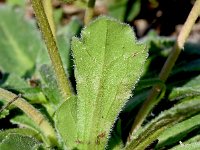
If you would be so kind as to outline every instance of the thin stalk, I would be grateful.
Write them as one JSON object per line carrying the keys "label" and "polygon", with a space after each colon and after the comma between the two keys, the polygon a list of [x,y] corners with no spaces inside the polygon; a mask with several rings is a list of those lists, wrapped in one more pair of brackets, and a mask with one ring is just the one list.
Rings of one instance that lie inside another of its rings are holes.
{"label": "thin stalk", "polygon": [[86,25],[90,22],[93,17],[94,13],[94,9],[95,3],[96,0],[89,0],[88,3],[88,4],[85,14],[84,20],[84,24]]}
{"label": "thin stalk", "polygon": [[57,146],[58,144],[56,136],[56,133],[54,129],[45,117],[35,108],[25,100],[18,95],[14,94],[13,93],[8,91],[1,88],[0,89],[0,98],[6,100],[10,105],[12,101],[12,105],[13,104],[19,108],[33,120],[38,126],[41,130],[41,131],[44,135],[45,139],[49,139],[46,141],[49,146]]}
{"label": "thin stalk", "polygon": [[[200,13],[200,0],[197,0],[194,5],[189,15],[180,32],[177,38],[177,40],[174,46],[161,71],[159,75],[159,79],[164,82],[166,81],[177,59],[181,51],[184,47],[184,45],[194,24]],[[132,136],[141,126],[143,122],[147,116],[153,108],[159,101],[158,102],[157,98],[159,94],[162,90],[161,86],[157,85],[155,85],[150,92],[150,93],[147,98],[147,99],[143,104],[139,111],[133,124],[128,138],[128,142],[130,142],[131,138],[131,134]]]}
{"label": "thin stalk", "polygon": [[2,112],[7,108],[15,101],[19,98],[21,98],[21,94],[18,94],[20,95],[16,95],[18,96],[14,98],[5,105],[0,109],[0,114]]}
{"label": "thin stalk", "polygon": [[53,13],[52,0],[43,0],[42,3],[43,1],[43,5],[45,12],[46,15],[51,29],[53,36],[56,37],[56,30],[54,20]]}
{"label": "thin stalk", "polygon": [[56,77],[57,83],[62,95],[64,100],[68,99],[72,94],[70,86],[70,82],[69,82],[64,70],[62,62],[59,54],[58,49],[55,38],[52,33],[47,17],[45,13],[43,5],[41,0],[32,0],[32,4],[35,14],[37,20],[41,31],[43,35],[44,40],[46,44],[48,51],[53,67]]}

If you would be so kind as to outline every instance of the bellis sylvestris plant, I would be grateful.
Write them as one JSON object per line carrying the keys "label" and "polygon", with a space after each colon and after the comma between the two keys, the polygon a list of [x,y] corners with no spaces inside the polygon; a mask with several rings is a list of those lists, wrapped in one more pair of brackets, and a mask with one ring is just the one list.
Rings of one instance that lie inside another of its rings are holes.
{"label": "bellis sylvestris plant", "polygon": [[[32,5],[38,25],[47,48],[47,53],[44,47],[35,31],[31,32],[35,25],[23,19],[20,12],[13,13],[14,11],[9,7],[4,7],[0,9],[0,17],[5,18],[5,22],[0,22],[0,35],[10,43],[8,45],[2,38],[0,41],[2,55],[0,55],[2,61],[0,68],[3,72],[8,72],[9,74],[0,85],[0,99],[2,103],[1,114],[0,118],[5,118],[14,112],[18,115],[12,116],[10,120],[13,124],[17,124],[19,127],[0,131],[0,149],[4,150],[11,149],[27,150],[28,149],[47,149],[94,150],[111,149],[138,150],[151,149],[161,149],[167,145],[172,145],[181,139],[180,134],[186,135],[191,130],[200,125],[199,122],[200,105],[198,83],[200,83],[199,75],[182,87],[172,90],[168,97],[169,100],[180,99],[186,98],[169,109],[164,111],[143,125],[145,119],[152,110],[166,94],[167,86],[165,83],[183,47],[191,28],[198,16],[198,8],[200,4],[200,0],[197,0],[178,38],[177,42],[171,41],[174,46],[169,55],[166,62],[159,75],[158,79],[143,80],[137,83],[146,70],[145,62],[148,63],[148,48],[147,43],[137,41],[133,30],[129,25],[120,22],[113,18],[105,16],[100,16],[93,20],[95,0],[88,0],[84,21],[85,27],[81,29],[80,36],[75,36],[81,27],[80,22],[75,19],[68,25],[67,35],[69,36],[67,40],[65,33],[57,37],[52,14],[51,1],[32,0]],[[134,115],[134,122],[129,122],[129,134],[122,138],[121,120],[119,113],[131,112],[136,106],[140,109]],[[70,56],[69,50],[71,47],[76,85],[75,91],[69,79],[66,70],[70,72],[69,68]],[[193,140],[193,142],[189,142],[182,147],[179,144],[172,149],[196,149],[200,148],[199,140]],[[23,30],[28,33],[27,37],[38,44],[31,46],[30,39],[27,42],[20,39],[23,31],[14,31],[10,23],[11,20],[16,22],[16,26],[17,30]],[[136,91],[136,96],[134,101],[129,100],[137,84]],[[39,78],[38,80],[30,79],[25,81],[26,77],[35,77]],[[153,86],[151,91],[144,88]],[[66,49],[68,49],[68,53],[66,56]],[[19,111],[16,107],[22,110]]]}

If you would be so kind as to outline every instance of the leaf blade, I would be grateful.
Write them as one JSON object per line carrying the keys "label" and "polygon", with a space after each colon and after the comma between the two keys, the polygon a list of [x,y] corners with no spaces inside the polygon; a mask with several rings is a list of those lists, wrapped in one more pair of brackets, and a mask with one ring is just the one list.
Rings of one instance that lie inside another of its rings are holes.
{"label": "leaf blade", "polygon": [[[77,143],[78,143],[77,138],[77,124],[76,126],[77,120],[77,97],[71,97],[60,106],[56,112],[55,124],[58,131],[61,136],[63,141],[67,146],[69,149],[73,149],[75,148]],[[67,112],[69,113],[66,113]]]}
{"label": "leaf blade", "polygon": [[95,21],[82,31],[82,39],[74,38],[72,42],[72,49],[75,60],[75,75],[77,83],[78,103],[78,140],[85,144],[81,144],[80,148],[92,148],[94,146],[103,148],[106,144],[110,129],[115,120],[115,118],[126,101],[130,97],[131,89],[133,88],[142,72],[142,66],[147,56],[146,48],[145,45],[139,44],[136,41],[133,31],[129,26],[118,22],[109,18],[101,17]]}

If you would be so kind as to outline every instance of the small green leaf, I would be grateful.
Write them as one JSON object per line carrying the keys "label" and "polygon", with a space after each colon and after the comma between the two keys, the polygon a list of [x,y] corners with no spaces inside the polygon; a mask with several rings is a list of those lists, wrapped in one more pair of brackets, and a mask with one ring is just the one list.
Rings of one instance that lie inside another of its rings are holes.
{"label": "small green leaf", "polygon": [[77,83],[78,102],[77,105],[78,112],[77,117],[78,117],[77,126],[78,131],[77,139],[80,143],[76,146],[81,149],[103,149],[106,145],[110,130],[119,112],[127,100],[131,95],[131,91],[137,82],[142,72],[144,63],[147,57],[147,51],[145,45],[137,43],[133,31],[128,25],[120,23],[112,19],[105,17],[100,17],[81,32],[83,36],[79,39],[75,37],[72,42],[72,48],[75,61],[75,75]]}
{"label": "small green leaf", "polygon": [[62,139],[69,149],[71,149],[76,148],[76,144],[79,144],[79,142],[77,138],[77,98],[75,97],[71,97],[71,98],[64,102],[59,108],[56,113],[56,121],[55,123],[58,130],[62,138]]}
{"label": "small green leaf", "polygon": [[170,109],[163,112],[157,117],[149,123],[140,131],[134,135],[133,134],[132,140],[133,141],[129,143],[125,149],[128,150],[133,150],[131,149],[138,150],[145,149],[145,148],[159,137],[164,130],[179,122],[180,122],[195,114],[200,112],[200,99],[191,99],[193,100],[183,102],[177,105]]}
{"label": "small green leaf", "polygon": [[18,134],[11,134],[7,135],[3,141],[1,141],[0,145],[0,149],[3,150],[34,150],[40,147],[40,143],[35,139],[33,137],[25,136]]}

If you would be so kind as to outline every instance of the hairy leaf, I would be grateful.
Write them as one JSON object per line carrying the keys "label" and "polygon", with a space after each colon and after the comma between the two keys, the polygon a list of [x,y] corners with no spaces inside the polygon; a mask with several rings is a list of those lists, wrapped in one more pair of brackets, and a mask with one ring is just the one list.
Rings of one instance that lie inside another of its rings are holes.
{"label": "hairy leaf", "polygon": [[43,141],[48,144],[48,137],[47,137],[42,134],[43,130],[42,132],[41,128],[39,128],[33,120],[26,115],[24,114],[20,114],[22,115],[18,115],[14,117],[10,120],[13,124],[16,124],[22,127],[26,127],[26,128],[34,131],[41,134],[39,135],[41,136]]}
{"label": "hairy leaf", "polygon": [[177,105],[170,109],[163,112],[157,117],[149,123],[140,131],[132,137],[132,142],[124,149],[129,150],[133,150],[131,149],[138,150],[145,149],[145,148],[159,137],[164,130],[179,122],[180,122],[195,114],[200,112],[200,99],[191,99],[193,100],[183,102]]}
{"label": "hairy leaf", "polygon": [[38,141],[42,141],[41,136],[40,137],[39,132],[36,132],[30,129],[26,128],[15,128],[11,129],[5,130],[0,131],[0,142],[2,142],[5,138],[7,135],[12,134],[18,134],[26,136],[32,136],[38,140]]}
{"label": "hairy leaf", "polygon": [[189,62],[186,62],[182,64],[177,66],[173,69],[172,74],[176,74],[182,72],[190,72],[194,71],[199,72],[200,70],[200,59],[195,59]]}
{"label": "hairy leaf", "polygon": [[44,93],[47,97],[48,98],[50,103],[54,104],[54,106],[58,105],[61,101],[62,100],[61,97],[57,84],[54,73],[53,74],[53,70],[50,66],[46,65],[42,65],[40,69],[40,73],[43,80],[44,84],[42,84],[42,89]]}
{"label": "hairy leaf", "polygon": [[193,143],[180,145],[174,148],[170,149],[171,150],[199,150],[200,148],[200,142],[195,142]]}
{"label": "hairy leaf", "polygon": [[38,132],[40,131],[39,127],[37,126],[33,120],[26,115],[24,114],[20,115],[17,115],[10,119],[11,123],[16,124],[23,127],[29,128]]}
{"label": "hairy leaf", "polygon": [[177,142],[182,140],[183,137],[187,136],[187,134],[196,128],[198,128],[200,125],[200,114],[197,115],[180,123],[176,124],[176,125],[171,127],[166,130],[158,137],[159,141],[158,145],[157,146],[158,149],[167,145],[171,145]]}
{"label": "hairy leaf", "polygon": [[118,119],[114,126],[110,136],[108,140],[108,143],[106,148],[109,150],[121,150],[124,145],[122,140],[122,136],[121,129],[122,128],[121,125],[121,121],[122,120]]}
{"label": "hairy leaf", "polygon": [[76,143],[77,145],[80,141],[77,140],[77,98],[75,97],[71,97],[60,106],[56,113],[56,126],[59,132],[62,137],[62,139],[67,145],[70,149],[76,148]]}
{"label": "hairy leaf", "polygon": [[198,134],[195,136],[183,142],[186,144],[188,144],[200,141],[200,135],[198,131]]}
{"label": "hairy leaf", "polygon": [[101,149],[105,147],[110,130],[119,112],[127,100],[131,95],[131,91],[137,82],[142,72],[144,63],[147,56],[147,51],[144,45],[137,43],[132,29],[127,24],[122,24],[116,21],[106,17],[100,17],[83,30],[81,38],[74,38],[72,42],[72,48],[75,61],[75,75],[77,83],[77,95],[78,93],[77,112],[77,140],[78,141],[77,147],[81,149]]}
{"label": "hairy leaf", "polygon": [[191,80],[191,81],[184,85],[184,86],[173,89],[169,96],[169,99],[172,100],[177,100],[182,99],[186,97],[199,96],[200,94],[200,75],[196,77]]}
{"label": "hairy leaf", "polygon": [[35,139],[31,137],[27,136],[25,136],[18,134],[10,134],[6,136],[4,140],[1,141],[0,145],[0,149],[3,150],[13,150],[11,149],[16,150],[34,150],[39,148],[40,146],[39,142]]}

